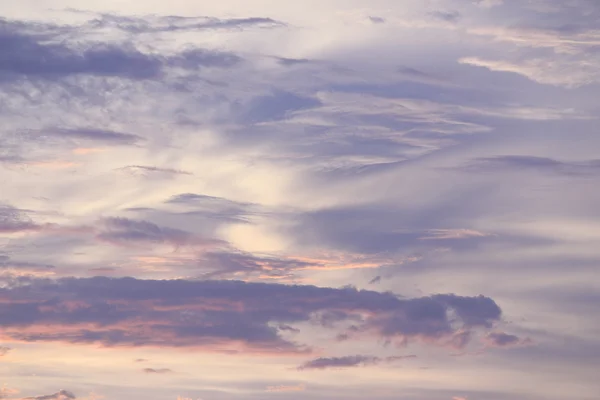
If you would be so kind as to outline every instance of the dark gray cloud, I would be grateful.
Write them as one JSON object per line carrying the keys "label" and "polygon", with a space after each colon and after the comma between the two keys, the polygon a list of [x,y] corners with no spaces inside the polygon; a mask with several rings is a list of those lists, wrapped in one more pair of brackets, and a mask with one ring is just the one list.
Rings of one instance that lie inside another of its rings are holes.
{"label": "dark gray cloud", "polygon": [[335,368],[343,368],[373,365],[398,361],[417,357],[415,355],[403,356],[392,356],[383,358],[374,356],[358,355],[352,356],[335,357],[323,358],[318,358],[307,362],[298,367],[298,370],[312,370],[317,369],[319,370]]}
{"label": "dark gray cloud", "polygon": [[[424,340],[443,344],[454,335],[466,329],[486,329],[500,318],[501,310],[491,299],[484,297],[464,297],[453,295],[438,295],[413,299],[402,299],[393,294],[347,288],[340,289],[231,281],[194,281],[178,280],[154,281],[129,278],[114,279],[102,277],[80,279],[70,278],[55,280],[27,278],[13,278],[0,289],[0,296],[11,300],[0,309],[0,320],[6,337],[19,341],[62,341],[74,343],[98,343],[106,345],[200,347],[208,348],[231,343],[244,343],[248,349],[265,352],[304,352],[309,349],[304,345],[283,339],[277,326],[306,321],[319,323],[319,314],[336,313],[340,322],[352,322],[351,336],[383,338],[392,341]],[[450,309],[456,316],[456,320],[449,320]],[[332,324],[325,324],[325,328],[332,329]]]}

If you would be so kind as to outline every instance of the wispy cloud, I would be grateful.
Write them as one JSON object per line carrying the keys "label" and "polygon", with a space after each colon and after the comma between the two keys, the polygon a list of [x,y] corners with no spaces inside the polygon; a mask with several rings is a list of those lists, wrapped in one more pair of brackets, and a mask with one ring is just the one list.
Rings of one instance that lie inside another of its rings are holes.
{"label": "wispy cloud", "polygon": [[88,27],[94,29],[101,29],[114,28],[135,34],[166,32],[189,31],[218,30],[237,30],[255,28],[271,28],[286,27],[285,23],[270,18],[262,17],[234,18],[225,19],[205,16],[193,17],[169,16],[157,16],[153,15],[144,17],[140,17],[109,14],[101,14],[99,18],[95,18],[87,23]]}
{"label": "wispy cloud", "polygon": [[131,165],[125,167],[119,168],[122,170],[129,173],[136,175],[148,175],[154,173],[160,174],[175,175],[192,175],[192,173],[190,172],[172,168],[166,168],[151,166]]}
{"label": "wispy cloud", "polygon": [[306,390],[306,386],[304,384],[300,384],[298,385],[288,385],[268,386],[266,389],[267,392],[301,392]]}
{"label": "wispy cloud", "polygon": [[174,372],[170,369],[166,368],[161,368],[157,369],[153,368],[144,368],[143,371],[144,373],[151,374],[166,374]]}
{"label": "wispy cloud", "polygon": [[76,399],[76,397],[73,393],[66,390],[61,390],[53,394],[36,396],[24,398],[20,400],[61,400]]}
{"label": "wispy cloud", "polygon": [[382,357],[359,355],[353,356],[336,357],[324,358],[318,358],[307,362],[298,367],[299,370],[307,370],[316,369],[320,370],[334,368],[344,368],[353,367],[374,365],[382,363],[388,363],[417,357],[413,355],[407,356],[392,356],[381,358]]}
{"label": "wispy cloud", "polygon": [[521,338],[518,336],[510,334],[503,332],[490,332],[485,336],[483,340],[485,345],[489,347],[497,347],[501,348],[508,347],[517,347],[531,345],[534,343],[530,338]]}

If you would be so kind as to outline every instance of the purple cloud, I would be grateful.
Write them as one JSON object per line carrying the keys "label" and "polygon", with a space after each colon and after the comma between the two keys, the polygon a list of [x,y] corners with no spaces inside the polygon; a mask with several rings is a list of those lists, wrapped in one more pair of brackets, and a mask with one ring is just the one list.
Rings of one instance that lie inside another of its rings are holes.
{"label": "purple cloud", "polygon": [[36,396],[24,398],[20,400],[63,400],[76,399],[76,397],[72,392],[65,390],[61,390],[53,394]]}
{"label": "purple cloud", "polygon": [[104,28],[114,28],[135,34],[167,32],[188,31],[216,30],[221,29],[232,29],[236,30],[248,28],[274,28],[287,26],[283,22],[264,17],[233,18],[227,19],[200,16],[196,17],[170,16],[151,16],[143,17],[125,16],[105,13],[93,20],[88,22],[88,27],[93,29]]}
{"label": "purple cloud", "polygon": [[[85,75],[103,77],[116,77],[135,80],[156,79],[164,75],[164,68],[168,66],[194,70],[204,67],[230,67],[241,62],[241,58],[235,54],[203,49],[191,49],[175,55],[163,55],[147,54],[141,51],[132,44],[124,44],[101,42],[87,42],[70,45],[64,38],[65,33],[76,36],[107,23],[112,17],[104,16],[107,21],[97,20],[90,24],[57,27],[51,24],[27,23],[4,20],[0,21],[0,45],[4,50],[4,55],[0,60],[0,80],[13,80],[20,77],[25,77],[46,80],[54,80],[77,75]],[[277,21],[259,18],[223,21],[212,21],[213,28],[263,24],[270,23],[274,25]],[[169,30],[146,23],[146,30],[162,31]],[[121,18],[121,23],[112,24],[125,30],[126,25]],[[208,21],[205,28],[211,27]],[[120,21],[117,16],[113,21]]]}
{"label": "purple cloud", "polygon": [[513,347],[518,347],[525,346],[533,344],[533,341],[529,338],[522,339],[518,336],[501,332],[489,332],[483,339],[484,344],[489,347],[496,347],[500,348]]}
{"label": "purple cloud", "polygon": [[117,217],[113,218],[107,218],[103,220],[103,230],[96,236],[101,240],[116,244],[139,244],[162,243],[170,244],[174,246],[192,245],[211,246],[225,243],[214,239],[206,239],[196,236],[189,232],[178,229],[160,226],[150,222],[141,220],[134,220],[126,218]]}
{"label": "purple cloud", "polygon": [[[346,288],[340,289],[272,284],[248,283],[236,281],[188,281],[182,280],[154,281],[129,278],[116,279],[98,277],[94,278],[66,278],[55,280],[24,278],[12,280],[10,285],[0,289],[2,297],[11,300],[0,311],[0,319],[6,336],[16,341],[61,341],[75,343],[99,343],[105,345],[188,347],[209,348],[242,345],[242,349],[265,352],[307,352],[308,346],[281,338],[280,331],[290,329],[271,326],[292,324],[296,322],[313,321],[322,325],[327,329],[335,329],[335,324],[325,323],[319,319],[325,314],[335,314],[338,322],[348,321],[355,325],[351,335],[400,341],[415,340],[442,344],[464,327],[486,329],[500,317],[500,310],[493,300],[483,297],[464,297],[453,295],[438,295],[413,299],[402,299],[393,294]],[[459,319],[455,322],[448,319],[448,310],[453,310]]]}
{"label": "purple cloud", "polygon": [[480,158],[473,161],[463,168],[467,171],[474,172],[497,172],[530,171],[534,171],[573,176],[587,176],[600,174],[600,159],[586,160],[578,162],[567,162],[545,157],[529,156],[504,155],[494,157]]}
{"label": "purple cloud", "polygon": [[374,356],[355,355],[353,356],[336,357],[322,358],[318,358],[307,362],[298,367],[298,370],[316,370],[343,368],[374,365],[379,364],[384,362],[388,363],[417,357],[413,355],[405,356],[392,356],[383,358]]}
{"label": "purple cloud", "polygon": [[170,369],[166,368],[154,369],[156,368],[144,368],[143,371],[144,373],[151,374],[166,374],[174,372]]}

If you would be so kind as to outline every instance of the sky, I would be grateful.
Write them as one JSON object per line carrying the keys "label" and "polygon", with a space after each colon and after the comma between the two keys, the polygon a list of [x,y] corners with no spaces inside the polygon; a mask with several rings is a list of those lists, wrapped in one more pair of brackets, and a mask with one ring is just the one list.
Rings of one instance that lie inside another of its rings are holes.
{"label": "sky", "polygon": [[308,400],[596,400],[600,389],[597,367],[600,356],[600,155],[599,115],[600,75],[600,3],[596,0],[228,0],[215,1],[21,0],[0,2],[0,399],[6,400]]}

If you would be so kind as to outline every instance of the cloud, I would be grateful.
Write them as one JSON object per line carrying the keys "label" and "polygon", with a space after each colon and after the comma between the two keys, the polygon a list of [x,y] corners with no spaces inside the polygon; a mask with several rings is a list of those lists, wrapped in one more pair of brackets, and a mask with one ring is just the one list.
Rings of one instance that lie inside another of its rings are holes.
{"label": "cloud", "polygon": [[167,203],[195,205],[208,203],[211,204],[217,204],[225,206],[237,207],[241,207],[250,205],[251,203],[238,202],[218,197],[198,194],[190,193],[183,193],[181,194],[172,196],[167,202]]}
{"label": "cloud", "polygon": [[[386,350],[407,344],[422,349],[432,370],[421,371],[410,361],[410,387],[383,377],[373,386],[372,371],[349,367],[343,374],[358,379],[347,389],[309,373],[305,375],[312,396],[350,398],[366,391],[377,400],[399,396],[421,400],[459,395],[496,400],[518,397],[523,389],[515,370],[532,369],[530,398],[569,397],[534,361],[568,365],[578,398],[593,397],[587,369],[594,351],[573,350],[580,337],[598,329],[585,315],[593,301],[556,298],[560,285],[573,285],[573,296],[581,293],[578,282],[589,282],[595,264],[594,186],[580,177],[596,177],[595,87],[564,86],[593,79],[598,52],[593,45],[597,15],[580,0],[509,2],[442,0],[432,6],[383,0],[347,16],[337,12],[357,5],[337,0],[320,7],[239,2],[234,14],[290,18],[290,28],[270,30],[276,19],[91,15],[67,16],[70,25],[60,25],[61,12],[51,14],[57,25],[11,22],[2,37],[25,45],[7,50],[1,73],[0,193],[14,208],[0,212],[1,247],[0,266],[0,341],[16,348],[22,340],[38,347],[80,354],[78,345],[121,349],[97,352],[99,364],[126,351],[123,381],[131,374],[133,384],[107,387],[109,397],[169,397],[169,388],[135,388],[150,378],[171,378],[141,369],[162,364],[126,364],[152,350],[131,347],[158,347],[164,356],[179,358],[175,369],[190,398],[259,397],[268,385],[280,385],[262,396],[303,397],[294,380],[264,381],[270,371],[288,363],[290,358],[266,359],[265,355],[300,355],[292,368],[310,360],[363,357],[355,364],[387,366]],[[490,347],[509,348],[515,339],[495,335],[505,317],[519,333],[533,326],[545,331],[570,331],[572,347],[559,341],[516,351],[486,351],[482,357],[464,357],[451,370],[439,371],[449,350],[458,349],[473,355],[480,339]],[[180,351],[229,353],[222,366],[190,368]],[[193,13],[195,4],[121,4],[145,12]],[[463,58],[524,68],[519,76],[455,62]],[[40,279],[39,273],[61,276],[132,275],[130,279]],[[50,368],[64,378],[88,374],[70,362]],[[49,392],[46,377],[27,377],[29,394]],[[454,391],[474,384],[460,379],[475,370],[481,372],[477,386],[490,392]],[[93,227],[65,238],[59,229],[88,223]],[[49,15],[17,6],[9,12],[43,18]],[[11,53],[17,51],[32,64],[16,69]],[[508,373],[504,388],[494,380],[498,369]],[[30,372],[18,354],[15,374]],[[216,3],[205,12],[226,12],[227,5]],[[50,70],[38,59],[31,48],[48,58]],[[69,163],[77,163],[77,168],[45,170]],[[372,290],[327,287],[349,284]],[[38,359],[36,371],[53,363]],[[533,158],[543,148],[548,160]],[[259,360],[236,353],[262,354]],[[585,7],[590,16],[574,17]]]}
{"label": "cloud", "polygon": [[[347,288],[340,289],[231,281],[195,281],[177,280],[157,281],[122,278],[95,277],[91,278],[66,278],[55,280],[28,278],[16,278],[0,289],[0,297],[11,300],[0,312],[4,339],[32,342],[57,341],[75,343],[98,343],[107,346],[146,346],[181,347],[276,353],[306,353],[309,349],[306,344],[291,342],[281,337],[277,325],[312,321],[319,324],[321,314],[336,313],[336,323],[322,325],[326,329],[333,329],[338,322],[351,322],[355,327],[347,332],[366,338],[383,338],[402,341],[415,340],[441,344],[461,329],[487,329],[500,319],[501,311],[492,299],[484,297],[462,297],[451,294],[409,299],[402,299],[393,294]],[[448,314],[451,309],[456,317],[451,321]]]}
{"label": "cloud", "polygon": [[308,261],[287,258],[255,255],[243,252],[219,251],[217,252],[208,252],[202,255],[199,259],[200,263],[213,270],[205,276],[213,278],[243,274],[248,276],[258,273],[264,276],[287,278],[292,271],[310,267],[316,265]]}
{"label": "cloud", "polygon": [[533,343],[531,339],[527,338],[523,339],[515,335],[509,334],[502,332],[489,332],[483,339],[484,344],[488,347],[496,347],[501,348],[514,347],[518,347],[530,345]]}
{"label": "cloud", "polygon": [[151,374],[166,374],[174,372],[171,369],[165,368],[156,369],[152,368],[144,368],[143,371],[144,373]]}
{"label": "cloud", "polygon": [[437,19],[439,19],[448,22],[454,23],[458,21],[460,19],[461,15],[459,12],[455,11],[434,11],[436,12],[431,12],[430,15]]}
{"label": "cloud", "polygon": [[152,173],[171,175],[194,175],[190,172],[171,168],[163,168],[154,166],[130,165],[119,169],[135,175],[149,176],[147,175]]}
{"label": "cloud", "polygon": [[0,388],[0,399],[7,399],[19,393],[19,391],[15,389],[9,388],[5,386],[4,386]]}
{"label": "cloud", "polygon": [[576,162],[567,162],[545,157],[522,155],[505,155],[501,156],[480,158],[473,161],[466,166],[464,170],[475,172],[500,172],[523,171],[528,171],[526,170],[573,176],[590,176],[600,173],[600,159],[588,160]]}
{"label": "cloud", "polygon": [[368,17],[371,22],[375,24],[383,24],[386,22],[385,18],[377,16],[370,16]]}
{"label": "cloud", "polygon": [[76,397],[73,393],[66,390],[61,390],[53,394],[28,397],[19,400],[63,400],[76,399]]}
{"label": "cloud", "polygon": [[504,4],[504,0],[474,0],[474,1],[479,7],[486,8],[491,8],[503,5]]}
{"label": "cloud", "polygon": [[299,384],[297,385],[288,385],[268,386],[266,389],[267,392],[296,392],[305,391],[307,387],[303,384]]}
{"label": "cloud", "polygon": [[334,357],[328,358],[320,358],[306,362],[297,368],[300,370],[320,369],[337,368],[341,368],[372,365],[377,364],[380,360],[378,357],[357,355],[355,356]]}
{"label": "cloud", "polygon": [[198,237],[189,232],[174,228],[163,227],[147,221],[139,220],[135,220],[119,217],[107,218],[102,221],[104,229],[96,235],[101,240],[116,244],[129,244],[141,243],[139,244],[164,243],[175,246],[194,245],[204,245],[208,246],[222,244],[224,243],[216,240]]}
{"label": "cloud", "polygon": [[54,79],[58,77],[81,74],[104,76],[117,76],[135,79],[145,79],[159,77],[161,70],[161,63],[158,58],[144,54],[130,46],[119,47],[105,44],[96,44],[82,50],[78,50],[59,43],[52,43],[30,34],[19,32],[19,25],[0,20],[0,45],[4,50],[4,56],[0,61],[0,77],[23,76],[37,77],[43,79]]}
{"label": "cloud", "polygon": [[[463,202],[447,202],[442,205],[432,205],[422,208],[407,207],[403,209],[390,206],[384,209],[370,206],[344,206],[319,209],[297,215],[293,220],[293,224],[286,231],[300,248],[311,249],[330,249],[341,250],[355,254],[361,254],[375,259],[374,266],[399,265],[417,261],[421,258],[418,254],[435,248],[441,244],[455,248],[472,248],[488,238],[497,238],[472,229],[459,229],[439,228],[435,226],[452,226],[460,219],[459,215],[472,215],[473,208],[468,211]],[[405,251],[411,251],[407,257]],[[473,201],[465,198],[465,202]]]}
{"label": "cloud", "polygon": [[490,235],[486,233],[468,229],[435,229],[428,231],[428,236],[421,237],[420,239],[429,240],[460,239],[478,237],[485,237]]}
{"label": "cloud", "polygon": [[[557,86],[563,86],[567,88],[575,88],[586,85],[596,83],[600,81],[600,74],[597,69],[598,61],[575,59],[574,57],[562,56],[562,59],[552,60],[543,58],[531,59],[520,62],[516,62],[504,60],[492,60],[475,57],[466,57],[459,59],[460,63],[486,68],[492,71],[507,72],[518,74],[539,83]],[[563,73],[568,70],[568,74]]]}
{"label": "cloud", "polygon": [[516,73],[538,83],[574,89],[583,86],[600,82],[600,75],[598,69],[600,58],[597,50],[599,37],[597,24],[598,10],[596,6],[586,1],[575,0],[571,2],[532,1],[518,6],[508,3],[502,7],[503,12],[519,18],[517,23],[507,24],[497,23],[468,27],[467,31],[472,34],[487,37],[493,41],[513,46],[511,56],[499,58],[475,56],[463,57],[459,59],[460,63],[482,67],[494,71]]}
{"label": "cloud", "polygon": [[184,193],[173,196],[164,203],[173,206],[177,206],[185,209],[184,214],[191,217],[196,216],[200,216],[227,222],[244,223],[250,223],[249,217],[259,213],[259,209],[258,205],[246,202],[240,202],[218,197],[189,193]]}
{"label": "cloud", "polygon": [[219,278],[231,276],[248,278],[252,277],[264,279],[276,279],[282,281],[292,279],[302,272],[335,271],[362,269],[374,269],[391,264],[398,265],[415,261],[418,258],[412,257],[389,259],[384,257],[366,256],[359,254],[337,254],[331,253],[320,256],[309,257],[287,256],[267,254],[254,254],[233,249],[224,249],[219,251],[208,251],[199,256],[198,263],[203,267],[212,271],[202,275],[206,278]]}
{"label": "cloud", "polygon": [[62,128],[49,128],[28,134],[30,138],[72,140],[78,142],[92,142],[105,144],[124,145],[133,145],[143,140],[143,138],[135,134],[119,132],[108,130],[89,128],[72,128],[68,129]]}
{"label": "cloud", "polygon": [[[0,80],[12,80],[24,77],[53,81],[64,77],[83,75],[102,77],[116,77],[135,80],[157,79],[163,75],[165,67],[170,66],[193,70],[203,67],[211,67],[228,68],[241,62],[241,58],[235,54],[213,50],[193,48],[174,55],[165,55],[147,54],[141,51],[131,42],[103,42],[81,41],[76,45],[64,40],[64,34],[69,33],[80,37],[103,22],[97,20],[89,25],[77,26],[56,26],[47,24],[23,23],[0,20],[0,45],[4,50],[5,55],[0,61]],[[264,23],[269,20],[253,19],[231,21],[220,24],[231,27]],[[112,25],[122,29],[126,26],[117,24]],[[150,22],[146,28],[151,29]]]}
{"label": "cloud", "polygon": [[382,358],[374,356],[356,355],[354,356],[335,357],[325,358],[318,358],[307,362],[298,367],[298,370],[312,370],[317,369],[319,370],[335,368],[343,368],[374,365],[384,362],[388,363],[411,358],[417,357],[413,355],[407,356],[394,356]]}
{"label": "cloud", "polygon": [[278,90],[273,92],[272,94],[256,97],[243,107],[240,111],[239,121],[243,123],[250,124],[271,121],[281,120],[289,117],[291,113],[302,110],[312,109],[323,105],[319,99],[296,94],[291,92]]}
{"label": "cloud", "polygon": [[286,27],[285,23],[270,18],[262,17],[234,18],[225,19],[210,17],[154,16],[139,17],[110,14],[102,14],[97,18],[90,20],[87,24],[90,29],[99,29],[114,28],[134,34],[167,32],[190,31],[217,30],[239,30],[251,28],[271,28]]}
{"label": "cloud", "polygon": [[31,262],[15,260],[8,256],[0,254],[0,272],[7,273],[14,275],[36,275],[34,276],[52,275],[56,267],[53,265]]}
{"label": "cloud", "polygon": [[0,205],[0,233],[7,233],[28,232],[41,230],[43,227],[33,222],[24,211],[8,205]]}
{"label": "cloud", "polygon": [[208,67],[229,68],[237,65],[243,61],[241,57],[233,53],[202,49],[190,49],[192,50],[187,50],[173,57],[169,58],[167,62],[169,66],[182,68],[188,70],[195,70]]}
{"label": "cloud", "polygon": [[9,353],[12,349],[13,348],[5,347],[0,347],[0,357],[4,356]]}

